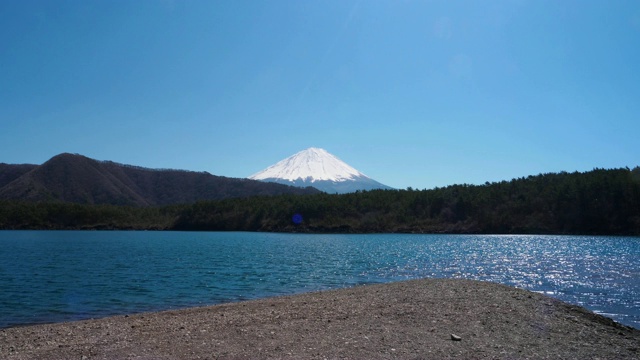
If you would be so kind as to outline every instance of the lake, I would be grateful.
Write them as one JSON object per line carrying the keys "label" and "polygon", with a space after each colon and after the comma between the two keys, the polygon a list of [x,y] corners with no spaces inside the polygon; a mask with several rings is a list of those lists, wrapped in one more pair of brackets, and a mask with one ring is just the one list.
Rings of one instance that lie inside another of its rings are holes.
{"label": "lake", "polygon": [[27,324],[75,320],[123,314],[198,306],[320,290],[427,277],[465,278],[497,282],[547,294],[567,302],[580,305],[630,326],[640,328],[640,237],[505,235],[422,235],[396,234],[334,235],[222,232],[57,231],[0,231],[0,328]]}

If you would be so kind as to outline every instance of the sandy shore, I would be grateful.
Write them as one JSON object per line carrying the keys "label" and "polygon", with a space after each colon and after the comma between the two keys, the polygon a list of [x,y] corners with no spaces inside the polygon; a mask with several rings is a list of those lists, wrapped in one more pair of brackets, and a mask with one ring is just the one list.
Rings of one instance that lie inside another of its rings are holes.
{"label": "sandy shore", "polygon": [[[0,330],[0,359],[243,359],[279,358],[304,359],[439,359],[450,358],[473,359],[512,359],[535,358],[572,359],[640,359],[640,330],[619,325],[611,320],[578,307],[566,304],[543,295],[492,283],[464,280],[427,279],[368,286],[198,308],[123,316],[76,322],[30,326]],[[452,334],[459,336],[460,340],[452,340]]]}

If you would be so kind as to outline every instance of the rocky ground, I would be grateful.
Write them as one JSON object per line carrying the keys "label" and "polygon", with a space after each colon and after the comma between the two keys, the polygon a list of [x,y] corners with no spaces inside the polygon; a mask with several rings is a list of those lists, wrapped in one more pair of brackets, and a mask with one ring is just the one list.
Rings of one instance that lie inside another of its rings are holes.
{"label": "rocky ground", "polygon": [[640,330],[622,326],[609,319],[539,294],[492,283],[464,280],[440,279],[427,279],[375,285],[182,310],[140,314],[76,322],[19,327],[0,330],[0,359],[256,359],[273,358],[296,359],[530,359],[640,359]]}

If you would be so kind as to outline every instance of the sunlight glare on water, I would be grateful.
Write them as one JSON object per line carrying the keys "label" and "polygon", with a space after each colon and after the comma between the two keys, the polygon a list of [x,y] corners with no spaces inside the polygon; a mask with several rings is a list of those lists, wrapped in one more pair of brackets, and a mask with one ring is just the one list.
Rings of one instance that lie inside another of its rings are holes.
{"label": "sunlight glare on water", "polygon": [[358,285],[428,277],[463,278],[497,282],[543,293],[609,316],[623,323],[640,329],[640,238],[630,237],[454,235],[409,235],[387,234],[363,235],[313,235],[246,233],[131,232],[3,231],[0,235],[0,310],[0,328],[20,324],[72,320],[120,314],[204,305]]}

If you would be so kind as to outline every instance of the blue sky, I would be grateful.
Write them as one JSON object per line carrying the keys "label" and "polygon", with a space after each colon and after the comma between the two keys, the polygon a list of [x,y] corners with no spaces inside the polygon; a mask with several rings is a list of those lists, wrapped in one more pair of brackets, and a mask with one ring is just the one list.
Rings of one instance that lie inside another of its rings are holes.
{"label": "blue sky", "polygon": [[322,147],[379,182],[398,188],[429,188],[464,183],[475,184],[549,172],[640,166],[640,1],[569,0],[503,1],[304,0],[244,1],[6,0],[0,3],[0,162],[40,164],[62,152],[80,153],[89,157],[154,168],[175,168],[243,178],[307,147]]}

